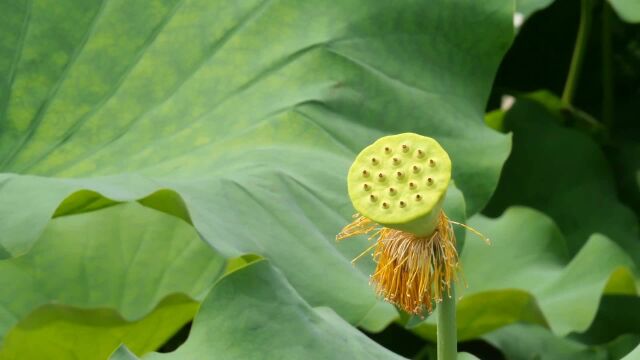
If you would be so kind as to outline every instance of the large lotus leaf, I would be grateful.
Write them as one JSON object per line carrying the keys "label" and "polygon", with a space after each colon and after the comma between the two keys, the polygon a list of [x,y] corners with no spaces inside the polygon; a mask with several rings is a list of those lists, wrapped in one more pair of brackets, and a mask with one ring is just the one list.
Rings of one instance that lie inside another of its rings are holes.
{"label": "large lotus leaf", "polygon": [[[505,325],[520,321],[548,326],[554,333],[561,335],[587,330],[596,314],[599,301],[608,284],[615,283],[606,291],[635,293],[635,280],[624,282],[635,270],[635,264],[620,247],[606,237],[596,234],[590,237],[586,244],[572,259],[569,255],[566,242],[553,222],[541,213],[528,208],[515,207],[508,209],[499,219],[492,219],[477,215],[469,221],[471,225],[491,238],[493,244],[489,247],[480,241],[467,240],[461,259],[469,288],[459,291],[463,295],[458,303],[458,332],[462,340],[474,338]],[[414,331],[425,337],[433,339],[435,335],[435,325],[432,318],[414,327]]]}
{"label": "large lotus leaf", "polygon": [[487,209],[488,214],[497,215],[510,205],[525,205],[538,209],[553,218],[565,236],[570,254],[577,253],[592,233],[602,233],[623,247],[636,262],[640,261],[640,245],[637,219],[632,212],[618,200],[614,181],[609,165],[600,148],[591,138],[581,132],[561,126],[558,120],[540,104],[526,99],[518,99],[512,109],[505,114],[504,125],[505,129],[513,132],[514,144],[512,153],[506,164],[497,189]]}
{"label": "large lotus leaf", "polygon": [[462,352],[463,353],[458,353],[458,355],[457,359],[460,360],[478,360],[478,358],[470,353]]}
{"label": "large lotus leaf", "polygon": [[619,16],[625,21],[635,23],[640,22],[640,3],[636,0],[609,0],[609,2],[616,11]]}
{"label": "large lotus leaf", "polygon": [[516,0],[516,12],[522,14],[523,17],[528,17],[535,12],[543,9],[551,4],[555,0]]}
{"label": "large lotus leaf", "polygon": [[[213,356],[217,359],[250,359],[258,357],[265,359],[402,359],[370,339],[339,317],[329,307],[313,308],[294,290],[281,273],[264,259],[253,263],[222,278],[213,288],[203,302],[193,324],[191,332],[186,342],[174,352],[166,354],[152,353],[143,358],[148,360],[177,359],[184,360],[209,358]],[[137,359],[126,348],[119,348],[111,359]]]}
{"label": "large lotus leaf", "polygon": [[[640,22],[640,3],[636,0],[608,0],[608,1],[622,19],[628,22],[633,23]],[[548,6],[555,0],[516,0],[516,11],[522,13],[526,18],[535,12]]]}
{"label": "large lotus leaf", "polygon": [[[139,321],[168,296],[179,293],[199,301],[224,269],[224,261],[201,239],[191,226],[180,219],[134,203],[128,203],[86,213],[60,217],[50,221],[38,242],[26,255],[0,261],[0,338],[0,342],[6,341],[3,356],[26,351],[48,354],[47,359],[59,354],[62,358],[89,353],[99,358],[101,350],[103,357],[113,351],[113,345],[124,341],[137,351],[148,351],[182,326],[195,311],[192,300],[167,300],[147,319]],[[60,340],[80,339],[88,340],[73,344]],[[127,332],[142,329],[141,336]],[[58,338],[49,338],[48,333],[54,333]],[[173,314],[167,319],[167,311]]]}
{"label": "large lotus leaf", "polygon": [[0,352],[0,359],[7,360],[38,359],[81,359],[85,360],[96,359],[106,359],[119,344],[124,343],[136,354],[144,354],[156,350],[170,338],[182,326],[192,319],[197,310],[198,303],[183,296],[171,296],[164,299],[153,312],[139,320],[131,321],[125,320],[113,309],[93,309],[89,310],[55,305],[49,305],[39,308],[30,314],[13,328],[6,337]]}
{"label": "large lotus leaf", "polygon": [[638,345],[635,349],[622,359],[625,360],[639,360],[640,358],[640,345]]}
{"label": "large lotus leaf", "polygon": [[6,256],[26,253],[62,200],[88,189],[115,201],[137,200],[157,191],[174,191],[200,235],[227,258],[253,252],[271,259],[312,306],[327,305],[354,324],[362,320],[378,305],[364,273],[353,269],[349,261],[362,250],[366,240],[346,242],[337,250],[333,238],[352,213],[346,192],[345,177],[350,161],[358,150],[383,134],[412,131],[435,137],[451,155],[454,163],[454,179],[465,196],[470,214],[476,212],[490,196],[510,147],[509,137],[492,132],[482,124],[482,114],[495,70],[512,38],[512,4],[508,0],[469,1],[307,1],[249,0],[239,1],[179,0],[134,2],[123,0],[98,1],[62,0],[51,6],[45,1],[17,1],[0,3],[0,169],[7,174],[0,176],[0,242]]}
{"label": "large lotus leaf", "polygon": [[612,161],[612,165],[616,172],[616,178],[621,194],[621,199],[627,204],[634,209],[639,220],[640,218],[640,140],[633,140],[617,139],[615,144],[610,148],[608,153]]}
{"label": "large lotus leaf", "polygon": [[[437,356],[437,348],[435,344],[429,343],[423,347],[419,352],[419,353],[412,357],[416,360],[420,360],[435,359]],[[457,355],[457,360],[480,360],[476,356],[470,353],[464,352],[459,352]]]}
{"label": "large lotus leaf", "polygon": [[550,360],[613,360],[620,359],[630,351],[640,340],[639,336],[622,336],[608,343],[595,346],[586,345],[568,338],[557,337],[546,329],[539,326],[527,324],[513,324],[482,337],[488,342],[502,351],[506,359],[513,360],[527,360],[531,359]]}

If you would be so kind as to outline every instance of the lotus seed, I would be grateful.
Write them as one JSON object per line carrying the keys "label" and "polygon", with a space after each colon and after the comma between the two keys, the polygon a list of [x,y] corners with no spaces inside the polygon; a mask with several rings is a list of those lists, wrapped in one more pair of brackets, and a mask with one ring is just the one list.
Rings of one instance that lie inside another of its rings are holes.
{"label": "lotus seed", "polygon": [[398,178],[402,178],[403,177],[403,173],[400,171],[399,170],[396,174]]}
{"label": "lotus seed", "polygon": [[395,165],[399,165],[401,161],[398,158],[394,157],[393,160],[393,164]]}
{"label": "lotus seed", "polygon": [[367,170],[364,170],[363,169],[362,174],[364,177],[368,177],[369,175],[369,174]]}
{"label": "lotus seed", "polygon": [[432,159],[429,160],[429,165],[432,167],[434,167],[436,164],[434,160]]}
{"label": "lotus seed", "polygon": [[383,173],[379,173],[378,176],[379,180],[382,181],[383,181],[385,177]]}
{"label": "lotus seed", "polygon": [[400,207],[402,208],[406,206],[406,203],[404,201],[400,201],[399,204]]}
{"label": "lotus seed", "polygon": [[390,187],[389,190],[389,192],[391,195],[395,194],[396,190],[392,187]]}
{"label": "lotus seed", "polygon": [[412,189],[416,187],[415,183],[413,182],[409,182],[409,187]]}
{"label": "lotus seed", "polygon": [[407,152],[409,149],[407,145],[405,144],[402,145],[402,150],[403,152]]}
{"label": "lotus seed", "polygon": [[388,146],[384,148],[385,153],[391,153],[391,150]]}
{"label": "lotus seed", "polygon": [[414,173],[418,173],[420,170],[421,169],[417,166],[415,164],[412,168]]}
{"label": "lotus seed", "polygon": [[427,180],[428,184],[431,185],[433,184],[433,180],[430,176]]}
{"label": "lotus seed", "polygon": [[366,191],[370,190],[370,186],[369,185],[365,183],[364,185],[363,183],[363,187],[365,191]]}
{"label": "lotus seed", "polygon": [[423,150],[419,149],[417,151],[417,156],[418,158],[422,158],[424,155],[424,154]]}
{"label": "lotus seed", "polygon": [[375,195],[371,194],[370,197],[369,197],[372,202],[375,202],[377,198],[376,197]]}
{"label": "lotus seed", "polygon": [[417,195],[415,197],[416,201],[420,201],[422,198],[423,197],[419,194],[415,194]]}
{"label": "lotus seed", "polygon": [[371,157],[371,161],[373,165],[375,165],[379,162],[378,161],[374,156],[372,159]]}
{"label": "lotus seed", "polygon": [[387,209],[389,207],[388,203],[384,202],[383,201],[382,206],[383,208]]}

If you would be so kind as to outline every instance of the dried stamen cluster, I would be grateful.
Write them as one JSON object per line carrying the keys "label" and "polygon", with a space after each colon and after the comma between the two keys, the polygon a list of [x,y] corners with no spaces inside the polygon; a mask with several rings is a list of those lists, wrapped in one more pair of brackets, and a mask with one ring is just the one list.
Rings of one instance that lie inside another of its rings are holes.
{"label": "dried stamen cluster", "polygon": [[362,216],[357,216],[356,220],[344,228],[337,238],[339,240],[358,235],[370,234],[370,240],[376,238],[375,243],[353,261],[355,261],[375,248],[373,256],[377,264],[376,270],[370,279],[379,295],[409,313],[420,315],[425,311],[431,312],[433,308],[432,303],[441,301],[444,294],[449,295],[449,289],[457,279],[459,264],[454,235],[451,222],[441,210],[436,230],[429,236],[419,236],[399,230],[383,227]]}

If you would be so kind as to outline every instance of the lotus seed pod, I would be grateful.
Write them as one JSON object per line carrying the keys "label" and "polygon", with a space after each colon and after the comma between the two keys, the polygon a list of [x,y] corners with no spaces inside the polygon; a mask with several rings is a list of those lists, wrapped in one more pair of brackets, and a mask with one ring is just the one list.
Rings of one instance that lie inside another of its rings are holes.
{"label": "lotus seed pod", "polygon": [[[348,192],[355,209],[363,216],[383,226],[409,232],[419,236],[428,236],[434,232],[451,176],[451,162],[448,155],[436,140],[413,133],[405,133],[381,138],[360,152],[348,172]],[[368,174],[377,174],[373,178]]]}

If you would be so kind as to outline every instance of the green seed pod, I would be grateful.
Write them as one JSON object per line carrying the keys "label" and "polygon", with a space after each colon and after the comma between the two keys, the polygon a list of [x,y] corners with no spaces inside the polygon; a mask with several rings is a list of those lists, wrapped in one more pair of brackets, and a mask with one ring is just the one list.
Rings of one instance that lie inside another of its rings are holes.
{"label": "green seed pod", "polygon": [[451,162],[448,155],[436,140],[413,133],[404,133],[381,138],[360,152],[348,172],[348,192],[355,209],[363,216],[383,226],[409,232],[419,236],[428,236],[435,230],[438,218],[451,176]]}

